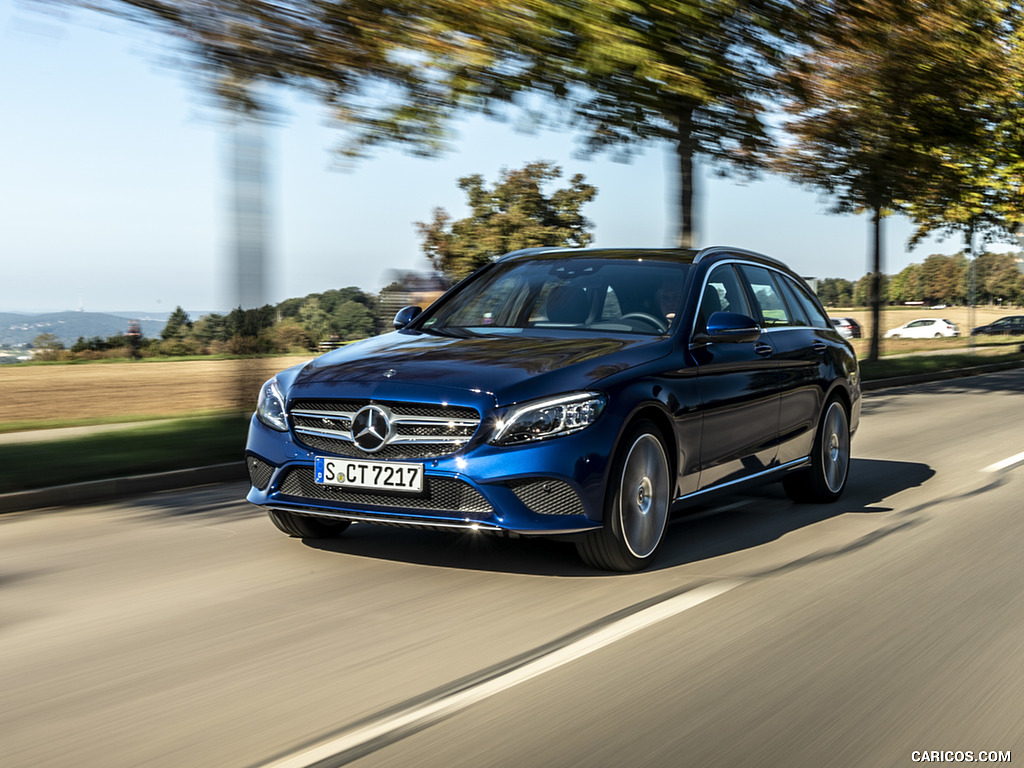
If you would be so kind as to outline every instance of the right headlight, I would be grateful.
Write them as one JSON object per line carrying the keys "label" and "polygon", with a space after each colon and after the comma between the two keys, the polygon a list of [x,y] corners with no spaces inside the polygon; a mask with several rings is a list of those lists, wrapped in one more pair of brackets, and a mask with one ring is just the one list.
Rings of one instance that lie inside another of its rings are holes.
{"label": "right headlight", "polygon": [[284,432],[288,431],[287,417],[285,409],[285,399],[276,378],[273,378],[265,383],[261,389],[258,401],[256,414],[259,421],[275,430]]}
{"label": "right headlight", "polygon": [[516,445],[566,435],[582,430],[594,423],[604,409],[607,400],[604,395],[592,392],[580,392],[554,398],[526,403],[514,406],[496,423],[494,432],[487,442],[496,445]]}

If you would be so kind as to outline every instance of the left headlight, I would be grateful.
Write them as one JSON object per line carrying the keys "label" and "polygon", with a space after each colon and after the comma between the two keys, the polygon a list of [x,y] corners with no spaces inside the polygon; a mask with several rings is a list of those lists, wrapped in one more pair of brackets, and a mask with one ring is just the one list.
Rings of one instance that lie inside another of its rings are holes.
{"label": "left headlight", "polygon": [[496,425],[493,433],[488,442],[495,445],[516,445],[569,434],[582,430],[594,423],[605,407],[606,396],[592,392],[581,392],[554,398],[526,403],[512,407]]}
{"label": "left headlight", "polygon": [[276,378],[266,382],[261,389],[257,407],[257,417],[261,422],[275,430],[285,432],[288,428],[283,396]]}

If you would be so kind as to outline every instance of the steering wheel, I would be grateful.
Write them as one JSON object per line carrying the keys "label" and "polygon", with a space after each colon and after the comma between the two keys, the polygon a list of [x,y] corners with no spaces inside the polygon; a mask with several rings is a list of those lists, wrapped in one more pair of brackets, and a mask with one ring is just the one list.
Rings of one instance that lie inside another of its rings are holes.
{"label": "steering wheel", "polygon": [[619,317],[620,320],[636,319],[641,320],[651,325],[660,333],[664,333],[668,328],[668,323],[664,320],[643,312],[631,312]]}

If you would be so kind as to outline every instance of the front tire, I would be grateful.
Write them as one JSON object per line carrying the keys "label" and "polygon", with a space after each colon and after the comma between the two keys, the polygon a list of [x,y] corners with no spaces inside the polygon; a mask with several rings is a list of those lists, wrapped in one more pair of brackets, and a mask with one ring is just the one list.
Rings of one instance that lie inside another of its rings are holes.
{"label": "front tire", "polygon": [[784,489],[791,499],[799,503],[830,503],[836,501],[844,491],[848,476],[850,456],[850,437],[849,418],[845,407],[839,400],[833,399],[827,404],[818,427],[811,458],[811,466],[787,475],[783,481]]}
{"label": "front tire", "polygon": [[351,524],[349,520],[338,520],[293,514],[282,510],[268,510],[268,514],[271,520],[278,529],[292,537],[303,538],[333,538],[341,535]]}
{"label": "front tire", "polygon": [[640,571],[652,562],[664,536],[667,525],[671,500],[670,464],[661,433],[651,421],[640,420],[626,433],[612,465],[612,476],[605,505],[603,527],[577,542],[577,549],[584,562],[595,568],[624,572]]}

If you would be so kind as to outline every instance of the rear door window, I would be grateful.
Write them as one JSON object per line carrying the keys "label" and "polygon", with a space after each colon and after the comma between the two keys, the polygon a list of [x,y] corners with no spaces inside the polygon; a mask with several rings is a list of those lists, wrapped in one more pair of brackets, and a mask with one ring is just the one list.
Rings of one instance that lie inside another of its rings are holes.
{"label": "rear door window", "polygon": [[751,290],[751,294],[755,307],[754,319],[758,321],[766,328],[790,326],[794,324],[793,318],[784,300],[769,271],[764,268],[745,264],[740,266],[741,271],[747,280]]}

